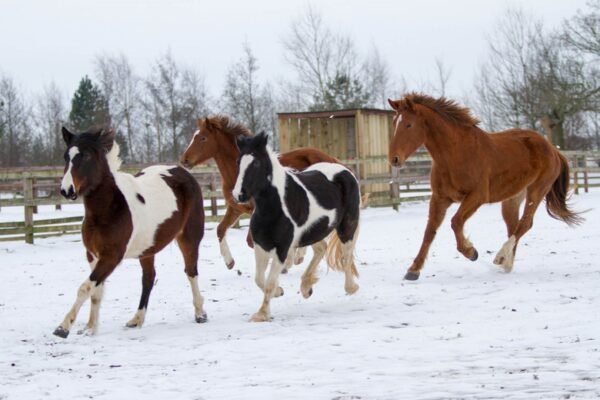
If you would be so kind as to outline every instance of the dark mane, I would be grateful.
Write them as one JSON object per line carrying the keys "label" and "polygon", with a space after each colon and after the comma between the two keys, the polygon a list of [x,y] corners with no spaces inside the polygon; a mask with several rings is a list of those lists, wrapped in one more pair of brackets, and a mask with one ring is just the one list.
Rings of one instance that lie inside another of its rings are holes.
{"label": "dark mane", "polygon": [[216,115],[207,119],[220,128],[221,131],[231,136],[234,140],[240,136],[247,137],[253,137],[254,135],[249,129],[242,124],[236,122],[232,120],[227,116],[223,115]]}
{"label": "dark mane", "polygon": [[470,110],[466,107],[460,106],[453,100],[448,99],[444,97],[436,98],[420,93],[408,93],[404,99],[426,107],[434,111],[448,121],[456,124],[472,126],[478,125],[480,121],[476,118],[472,116]]}

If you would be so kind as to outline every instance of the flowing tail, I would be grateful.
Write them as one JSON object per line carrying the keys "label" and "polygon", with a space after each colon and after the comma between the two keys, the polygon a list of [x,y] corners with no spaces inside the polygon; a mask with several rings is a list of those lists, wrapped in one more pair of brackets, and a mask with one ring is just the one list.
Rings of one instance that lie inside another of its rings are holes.
{"label": "flowing tail", "polygon": [[[337,271],[344,272],[344,257],[342,249],[343,245],[335,229],[330,235],[327,245],[326,254],[326,261],[330,269]],[[359,277],[358,271],[353,260],[351,268],[352,273],[355,277]],[[358,233],[358,226],[357,230],[354,235],[356,236]],[[352,254],[345,256],[349,257],[353,255]]]}
{"label": "flowing tail", "polygon": [[569,226],[580,225],[584,220],[580,215],[580,213],[572,211],[567,204],[568,198],[568,193],[570,178],[568,160],[561,154],[559,154],[561,165],[561,170],[551,189],[546,196],[546,208],[548,213],[551,217],[566,222]]}

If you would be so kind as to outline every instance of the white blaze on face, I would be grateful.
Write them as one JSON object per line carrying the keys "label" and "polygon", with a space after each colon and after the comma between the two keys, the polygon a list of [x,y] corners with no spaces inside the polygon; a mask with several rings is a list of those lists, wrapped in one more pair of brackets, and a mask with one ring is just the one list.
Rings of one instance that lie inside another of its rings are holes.
{"label": "white blaze on face", "polygon": [[75,146],[70,149],[68,153],[69,159],[69,164],[68,168],[63,177],[61,183],[61,189],[68,192],[72,186],[74,191],[75,189],[73,186],[74,184],[72,175],[73,159],[76,155],[80,153],[79,148]]}
{"label": "white blaze on face", "polygon": [[194,142],[197,136],[199,135],[200,131],[201,130],[196,130],[198,131],[195,131],[191,140],[185,151],[188,151]]}
{"label": "white blaze on face", "polygon": [[395,129],[397,130],[402,120],[402,114],[398,114],[397,121],[396,119]]}
{"label": "white blaze on face", "polygon": [[242,156],[240,162],[238,176],[234,188],[232,192],[234,199],[238,199],[242,189],[242,185],[246,171],[249,165],[253,162],[254,158],[252,155],[247,154]]}

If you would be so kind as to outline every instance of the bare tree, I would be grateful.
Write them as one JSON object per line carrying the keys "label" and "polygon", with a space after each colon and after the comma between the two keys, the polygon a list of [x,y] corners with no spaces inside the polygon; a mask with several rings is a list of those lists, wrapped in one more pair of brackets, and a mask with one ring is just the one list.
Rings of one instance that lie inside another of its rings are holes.
{"label": "bare tree", "polygon": [[570,47],[578,52],[585,53],[593,56],[597,60],[600,56],[600,0],[591,0],[588,2],[589,12],[580,11],[572,18],[564,23],[562,38]]}
{"label": "bare tree", "polygon": [[157,138],[157,145],[158,161],[171,160],[177,160],[184,144],[195,125],[195,119],[208,113],[206,89],[202,78],[195,72],[178,65],[168,51],[165,55],[156,60],[151,73],[145,82],[146,94],[143,102],[144,106],[146,126],[151,133]]}
{"label": "bare tree", "polygon": [[369,94],[369,105],[376,107],[387,108],[388,104],[387,99],[391,97],[395,97],[400,93],[395,93],[393,86],[394,86],[388,66],[376,47],[373,45],[363,67],[365,89]]}
{"label": "bare tree", "polygon": [[441,58],[435,58],[435,66],[437,82],[437,92],[439,96],[445,96],[446,94],[447,86],[452,74],[452,70],[446,66]]}
{"label": "bare tree", "polygon": [[95,66],[97,78],[105,95],[108,102],[113,126],[119,131],[125,133],[127,148],[130,160],[135,160],[137,152],[134,147],[136,131],[139,130],[138,124],[141,105],[140,98],[141,84],[141,80],[134,72],[127,58],[123,53],[115,56],[107,55],[97,56],[95,60]]}
{"label": "bare tree", "polygon": [[352,40],[347,36],[335,34],[324,25],[321,15],[313,7],[309,5],[304,14],[292,22],[290,34],[283,40],[285,60],[290,64],[297,74],[300,88],[307,104],[313,99],[325,99],[327,90],[327,84],[335,79],[336,75],[342,74],[347,76],[351,79],[355,79],[360,72],[360,64]]}
{"label": "bare tree", "polygon": [[30,121],[31,113],[22,95],[13,80],[8,76],[0,75],[0,165],[5,166],[17,166],[24,165],[30,161],[30,150],[29,146],[31,137]]}
{"label": "bare tree", "polygon": [[38,96],[34,113],[37,127],[38,135],[40,136],[45,151],[41,154],[43,159],[42,163],[50,165],[61,164],[64,145],[61,132],[61,128],[67,119],[68,112],[67,111],[65,97],[56,84],[52,82],[43,89],[42,93]]}
{"label": "bare tree", "polygon": [[274,122],[275,114],[274,105],[271,87],[269,85],[260,83],[257,74],[259,68],[257,60],[252,51],[248,43],[243,44],[243,54],[242,58],[232,65],[228,71],[225,85],[221,99],[225,110],[241,122],[248,126],[252,132],[266,131],[271,134],[274,133]]}

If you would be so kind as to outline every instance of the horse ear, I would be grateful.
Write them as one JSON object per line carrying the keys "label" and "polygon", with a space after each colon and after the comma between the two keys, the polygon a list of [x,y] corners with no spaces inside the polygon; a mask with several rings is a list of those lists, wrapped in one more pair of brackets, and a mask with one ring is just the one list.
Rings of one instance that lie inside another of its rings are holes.
{"label": "horse ear", "polygon": [[112,149],[115,137],[115,133],[114,129],[110,128],[108,129],[103,129],[100,133],[100,139],[102,146],[105,150],[107,152],[108,152]]}
{"label": "horse ear", "polygon": [[62,130],[62,135],[64,140],[67,145],[68,146],[72,140],[74,135],[65,127],[63,125]]}
{"label": "horse ear", "polygon": [[244,150],[247,141],[245,137],[241,136],[236,138],[236,144],[239,150],[242,151],[243,148]]}
{"label": "horse ear", "polygon": [[205,125],[207,129],[210,129],[214,127],[214,124],[207,116],[204,120]]}
{"label": "horse ear", "polygon": [[405,98],[404,103],[406,107],[406,109],[410,111],[414,111],[414,105],[413,101],[409,98]]}
{"label": "horse ear", "polygon": [[392,108],[393,110],[397,111],[399,106],[398,101],[395,101],[388,98],[388,102]]}
{"label": "horse ear", "polygon": [[268,142],[268,135],[264,132],[266,131],[262,131],[256,135],[256,143],[262,147],[266,147],[266,146]]}

